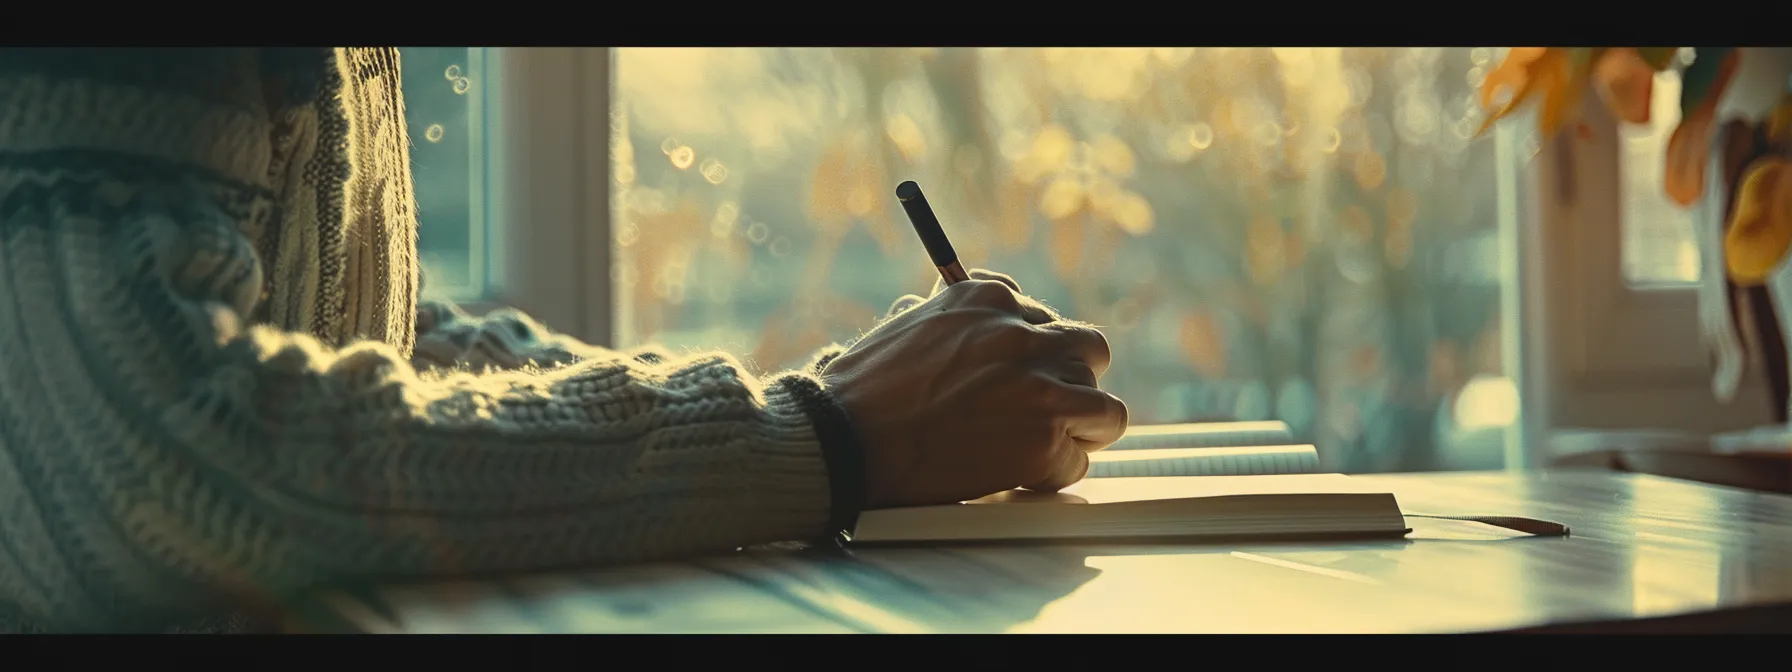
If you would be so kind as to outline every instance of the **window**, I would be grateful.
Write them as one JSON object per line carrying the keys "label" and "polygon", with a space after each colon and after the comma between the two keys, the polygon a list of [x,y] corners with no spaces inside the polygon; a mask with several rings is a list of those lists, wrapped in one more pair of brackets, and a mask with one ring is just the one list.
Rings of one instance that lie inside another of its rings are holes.
{"label": "window", "polygon": [[1640,288],[1661,288],[1687,286],[1697,283],[1700,276],[1700,259],[1693,232],[1691,211],[1671,201],[1665,193],[1663,173],[1667,142],[1680,118],[1679,100],[1680,86],[1678,73],[1670,70],[1656,76],[1649,124],[1645,126],[1622,125],[1620,129],[1622,183],[1622,258],[1624,279],[1630,286]]}
{"label": "window", "polygon": [[[1583,103],[1590,134],[1566,134],[1545,143],[1533,167],[1536,191],[1525,232],[1537,241],[1530,250],[1540,281],[1524,295],[1533,330],[1526,337],[1535,372],[1524,402],[1540,428],[1563,431],[1625,429],[1722,432],[1771,422],[1766,382],[1751,357],[1731,400],[1714,395],[1714,351],[1704,332],[1708,321],[1723,318],[1702,308],[1697,284],[1705,269],[1693,226],[1704,214],[1672,203],[1665,195],[1662,174],[1666,140],[1678,118],[1679,76],[1669,71],[1656,77],[1650,125],[1630,125],[1617,120],[1590,91]],[[1732,83],[1719,117],[1759,113],[1779,95],[1785,74],[1784,57],[1753,49]]]}
{"label": "window", "polygon": [[420,227],[418,245],[423,267],[425,296],[468,302],[486,298],[489,260],[487,224],[484,205],[485,187],[484,48],[409,47],[400,49],[406,122],[412,141],[411,158]]}
{"label": "window", "polygon": [[1502,360],[1494,142],[1474,134],[1482,119],[1472,92],[1497,52],[1463,48],[983,48],[629,48],[615,50],[610,180],[614,338],[621,345],[658,341],[674,347],[727,349],[763,372],[791,366],[825,343],[854,337],[900,293],[926,291],[934,273],[891,193],[907,178],[922,184],[968,265],[999,269],[1071,316],[1103,325],[1118,356],[1104,384],[1130,403],[1135,423],[1278,418],[1321,448],[1334,469],[1372,471],[1499,465],[1502,432],[1515,411]]}

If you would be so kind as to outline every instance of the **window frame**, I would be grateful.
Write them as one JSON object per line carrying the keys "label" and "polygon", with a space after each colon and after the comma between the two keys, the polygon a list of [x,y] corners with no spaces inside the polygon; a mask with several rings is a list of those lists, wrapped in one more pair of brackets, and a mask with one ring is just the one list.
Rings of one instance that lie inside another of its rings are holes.
{"label": "window frame", "polygon": [[484,49],[489,86],[484,87],[486,126],[481,180],[490,188],[481,215],[490,225],[486,300],[465,304],[473,312],[512,306],[557,331],[601,347],[614,344],[611,278],[611,115],[612,49],[599,47],[504,47]]}
{"label": "window frame", "polygon": [[[1523,231],[1537,242],[1527,248],[1538,260],[1528,280],[1536,289],[1525,296],[1533,305],[1526,366],[1539,375],[1524,391],[1540,415],[1529,424],[1542,431],[1649,429],[1710,433],[1770,424],[1772,417],[1765,376],[1758,361],[1749,361],[1734,398],[1726,402],[1714,396],[1710,356],[1700,334],[1697,285],[1633,286],[1625,280],[1622,262],[1622,125],[1590,90],[1581,103],[1590,138],[1568,133],[1542,143],[1527,172],[1535,197],[1524,214]],[[1720,119],[1740,113],[1757,119],[1783,92],[1792,50],[1749,50],[1720,110]]]}

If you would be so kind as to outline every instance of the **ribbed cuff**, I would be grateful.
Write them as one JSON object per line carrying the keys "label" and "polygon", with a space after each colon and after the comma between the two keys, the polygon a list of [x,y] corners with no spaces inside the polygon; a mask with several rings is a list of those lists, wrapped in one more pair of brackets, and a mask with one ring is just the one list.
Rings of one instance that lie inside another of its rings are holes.
{"label": "ribbed cuff", "polygon": [[828,470],[830,485],[830,529],[833,534],[850,535],[866,502],[866,478],[863,446],[843,406],[813,376],[792,371],[769,382],[778,387],[795,400],[812,422]]}
{"label": "ribbed cuff", "polygon": [[823,347],[815,354],[806,369],[811,375],[819,377],[824,368],[841,354],[845,352],[846,348],[838,344],[834,344]]}

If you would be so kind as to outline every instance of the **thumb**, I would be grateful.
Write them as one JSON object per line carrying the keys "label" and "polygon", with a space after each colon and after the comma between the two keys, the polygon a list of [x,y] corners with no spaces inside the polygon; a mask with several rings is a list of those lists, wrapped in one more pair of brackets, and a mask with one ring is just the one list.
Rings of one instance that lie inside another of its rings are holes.
{"label": "thumb", "polygon": [[1053,471],[1044,482],[1025,487],[1026,489],[1041,492],[1057,492],[1084,479],[1091,468],[1089,455],[1072,441],[1064,441],[1058,450]]}

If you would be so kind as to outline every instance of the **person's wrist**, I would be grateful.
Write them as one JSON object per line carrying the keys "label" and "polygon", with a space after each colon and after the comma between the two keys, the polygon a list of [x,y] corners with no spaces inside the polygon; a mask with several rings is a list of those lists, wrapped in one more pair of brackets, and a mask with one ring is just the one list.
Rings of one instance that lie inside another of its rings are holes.
{"label": "person's wrist", "polygon": [[864,445],[845,407],[826,387],[816,374],[790,373],[771,381],[799,405],[811,422],[828,472],[830,500],[829,534],[851,533],[868,500],[866,466]]}

